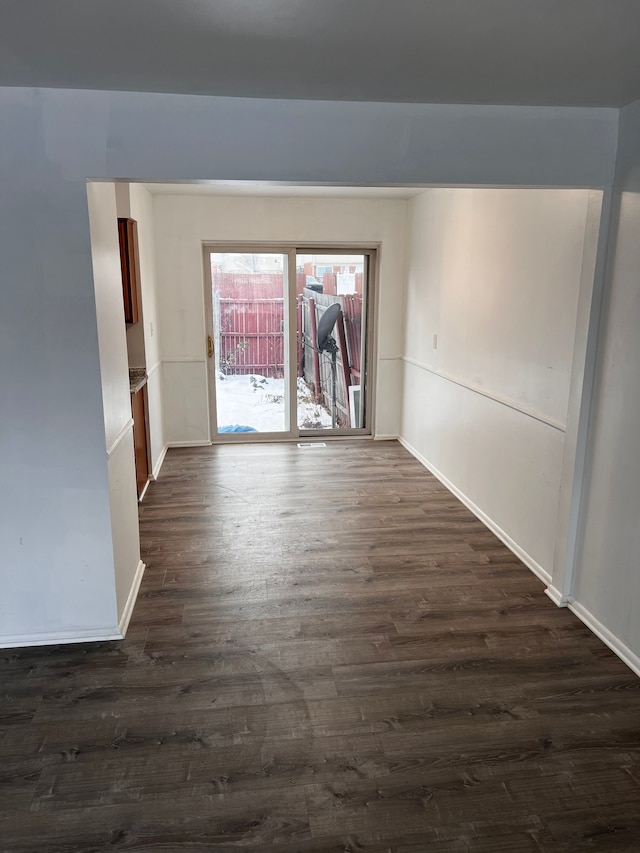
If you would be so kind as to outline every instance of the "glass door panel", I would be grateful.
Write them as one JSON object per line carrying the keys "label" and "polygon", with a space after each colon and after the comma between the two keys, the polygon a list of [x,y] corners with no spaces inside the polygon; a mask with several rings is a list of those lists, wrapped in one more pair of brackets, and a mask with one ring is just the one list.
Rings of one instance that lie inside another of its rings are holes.
{"label": "glass door panel", "polygon": [[366,342],[367,254],[326,253],[296,254],[297,361],[297,424],[300,431],[362,429],[364,425],[363,367]]}
{"label": "glass door panel", "polygon": [[275,252],[210,252],[213,338],[209,345],[209,355],[214,358],[216,429],[218,435],[241,433],[281,433],[290,431],[286,329],[287,325],[287,254]]}

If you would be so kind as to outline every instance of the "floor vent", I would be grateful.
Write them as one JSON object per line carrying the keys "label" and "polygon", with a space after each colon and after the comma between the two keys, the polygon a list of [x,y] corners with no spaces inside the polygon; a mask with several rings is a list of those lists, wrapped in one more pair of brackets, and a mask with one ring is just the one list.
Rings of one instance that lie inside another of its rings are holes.
{"label": "floor vent", "polygon": [[303,442],[297,444],[297,447],[301,449],[324,448],[326,448],[326,443],[318,442]]}

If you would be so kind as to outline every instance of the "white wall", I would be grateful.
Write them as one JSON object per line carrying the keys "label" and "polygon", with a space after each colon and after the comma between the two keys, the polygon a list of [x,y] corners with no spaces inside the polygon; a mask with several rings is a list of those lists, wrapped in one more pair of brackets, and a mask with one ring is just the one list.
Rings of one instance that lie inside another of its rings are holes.
{"label": "white wall", "polygon": [[150,180],[214,178],[310,182],[397,183],[601,186],[612,182],[617,131],[616,109],[404,104],[242,99],[154,94],[41,90],[36,96],[48,102],[70,137],[82,116],[92,124],[92,138],[100,145],[106,143],[104,167],[107,175]]}
{"label": "white wall", "polygon": [[405,368],[402,423],[402,439],[450,484],[503,536],[540,576],[550,581],[553,568],[559,498],[577,313],[585,257],[593,264],[593,246],[585,256],[585,239],[591,194],[585,190],[544,190],[432,189],[412,200],[406,312]]}
{"label": "white wall", "polygon": [[162,461],[165,445],[163,412],[162,369],[160,346],[161,325],[159,315],[155,258],[155,227],[152,195],[140,184],[130,183],[129,188],[130,210],[131,218],[137,220],[140,263],[141,297],[143,313],[144,362],[148,372],[147,391],[151,467],[152,473],[157,474]]}
{"label": "white wall", "polygon": [[640,101],[621,112],[620,144],[614,201],[614,214],[610,245],[604,316],[601,328],[600,355],[597,368],[595,397],[590,421],[588,474],[581,520],[582,541],[577,563],[573,588],[574,608],[640,675],[640,452],[639,444],[640,428],[640,238]]}
{"label": "white wall", "polygon": [[397,435],[399,430],[398,390],[400,386],[403,325],[404,253],[406,202],[402,200],[306,198],[271,198],[155,195],[156,243],[159,297],[161,316],[167,436],[169,442],[209,439],[209,425],[207,409],[202,244],[205,240],[304,243],[381,243],[379,274],[379,302],[376,422],[376,434]]}
{"label": "white wall", "polygon": [[[38,158],[32,149],[33,162],[41,162],[37,179],[22,183],[3,159],[0,163],[0,196],[2,276],[0,323],[0,483],[0,524],[2,548],[0,559],[0,646],[24,645],[76,638],[114,636],[117,630],[112,541],[108,496],[105,439],[109,443],[118,432],[120,398],[112,378],[111,365],[105,364],[104,412],[102,402],[95,301],[104,297],[109,250],[98,244],[95,258],[96,288],[94,292],[85,185],[47,197],[39,187],[55,181],[53,164]],[[80,222],[81,251],[66,239],[66,222]],[[18,163],[25,152],[4,148]],[[39,150],[36,138],[25,144]]]}
{"label": "white wall", "polygon": [[86,191],[86,178],[163,180],[236,179],[363,183],[531,184],[536,185],[599,186],[611,183],[616,158],[617,110],[267,101],[152,94],[0,88],[0,260],[3,285],[0,289],[0,463],[2,544],[0,574],[2,588],[0,642],[17,633],[32,643],[41,631],[71,637],[76,627],[97,636],[113,619],[114,586],[105,435]]}
{"label": "white wall", "polygon": [[132,419],[124,316],[115,188],[113,184],[88,182],[87,191],[96,300],[96,310],[103,400],[113,553],[112,554],[118,622],[122,620],[128,600],[138,574],[140,553]]}
{"label": "white wall", "polygon": [[124,316],[114,184],[88,182],[87,189],[95,293],[101,380],[105,426],[106,450],[113,447],[124,429],[131,425],[131,407],[129,391],[127,352]]}

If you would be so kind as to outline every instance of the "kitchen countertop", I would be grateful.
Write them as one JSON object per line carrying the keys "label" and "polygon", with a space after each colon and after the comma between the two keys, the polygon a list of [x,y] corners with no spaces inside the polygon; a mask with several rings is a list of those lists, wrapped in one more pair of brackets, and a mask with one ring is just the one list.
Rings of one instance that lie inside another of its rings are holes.
{"label": "kitchen countertop", "polygon": [[131,395],[136,393],[147,383],[147,374],[145,368],[129,368],[130,391]]}

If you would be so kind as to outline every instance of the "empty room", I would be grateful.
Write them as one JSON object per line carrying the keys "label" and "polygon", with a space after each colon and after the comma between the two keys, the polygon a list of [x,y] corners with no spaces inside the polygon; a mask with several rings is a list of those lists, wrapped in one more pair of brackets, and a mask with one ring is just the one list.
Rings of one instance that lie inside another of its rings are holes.
{"label": "empty room", "polygon": [[272,0],[258,4],[214,0],[0,2],[0,585],[0,850],[4,853],[252,850],[261,853],[478,853],[640,849],[640,490],[639,318],[640,225],[640,9],[629,0],[412,2]]}

